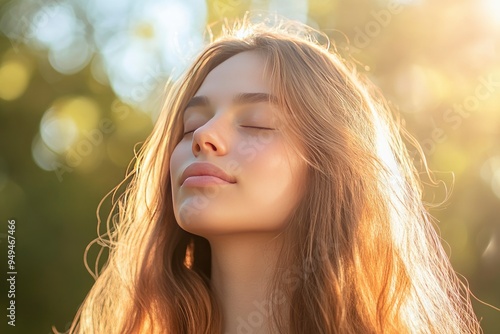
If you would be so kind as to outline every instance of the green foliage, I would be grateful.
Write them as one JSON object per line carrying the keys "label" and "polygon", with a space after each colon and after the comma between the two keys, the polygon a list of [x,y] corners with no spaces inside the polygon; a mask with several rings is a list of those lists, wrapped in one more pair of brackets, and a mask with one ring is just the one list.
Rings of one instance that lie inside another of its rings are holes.
{"label": "green foliage", "polygon": [[[170,69],[155,69],[151,77],[139,82],[128,101],[112,87],[99,54],[94,54],[86,65],[72,73],[62,74],[51,66],[58,60],[48,49],[34,43],[36,33],[29,30],[29,23],[58,18],[54,5],[65,3],[61,0],[48,5],[33,1],[24,15],[16,18],[23,35],[10,34],[4,24],[0,42],[0,209],[3,227],[0,233],[3,254],[7,253],[6,233],[8,219],[15,218],[17,226],[17,332],[22,333],[49,333],[51,324],[63,331],[94,282],[82,263],[85,246],[96,236],[96,210],[100,199],[122,179],[136,143],[143,141],[151,130],[163,96],[161,90]],[[292,17],[307,17],[307,23],[324,31],[346,59],[352,61],[379,86],[394,108],[400,112],[408,129],[417,137],[427,156],[429,165],[450,189],[453,184],[452,196],[443,206],[432,211],[456,270],[466,278],[474,294],[484,302],[500,306],[500,18],[500,10],[486,7],[491,1],[399,1],[368,1],[310,0],[305,6],[299,1],[291,1],[281,12]],[[267,1],[214,0],[207,3],[206,22],[216,22],[241,16],[248,9],[267,9]],[[498,333],[500,328],[499,312],[473,301],[485,333]],[[134,38],[149,40],[162,33],[147,21],[136,25]],[[429,202],[439,202],[446,197],[446,188],[428,186],[425,195]],[[81,18],[86,15],[75,6],[74,11],[88,33],[91,23]],[[12,16],[11,3],[3,7],[2,17]],[[34,21],[31,11],[38,11],[38,21]],[[89,262],[95,260],[96,252],[91,250]],[[2,306],[8,305],[3,293]],[[108,212],[104,210],[100,217],[105,218]]]}

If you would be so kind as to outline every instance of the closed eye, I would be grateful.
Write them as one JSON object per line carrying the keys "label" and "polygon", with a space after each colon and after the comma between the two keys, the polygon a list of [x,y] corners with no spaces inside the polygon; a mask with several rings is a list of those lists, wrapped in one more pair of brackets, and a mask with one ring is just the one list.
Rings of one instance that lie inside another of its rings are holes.
{"label": "closed eye", "polygon": [[[240,127],[247,128],[261,130],[276,130],[273,128],[262,127],[254,126],[242,126]],[[189,134],[194,132],[196,129],[188,131],[185,131],[183,135],[185,136]]]}
{"label": "closed eye", "polygon": [[260,129],[263,130],[276,130],[273,128],[262,127],[254,126],[241,126],[244,128]]}

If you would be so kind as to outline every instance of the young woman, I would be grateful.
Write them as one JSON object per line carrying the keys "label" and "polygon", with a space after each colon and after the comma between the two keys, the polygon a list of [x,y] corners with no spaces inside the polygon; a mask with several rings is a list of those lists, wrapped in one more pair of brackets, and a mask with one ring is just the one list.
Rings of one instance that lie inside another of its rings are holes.
{"label": "young woman", "polygon": [[287,23],[272,28],[250,24],[238,27],[208,45],[168,95],[164,108],[152,133],[146,141],[128,178],[126,190],[115,205],[119,215],[110,215],[107,238],[98,237],[110,249],[109,258],[78,313],[70,333],[170,333],[174,334],[265,333],[481,333],[470,303],[468,289],[459,281],[449,262],[423,203],[420,179],[402,139],[402,134],[418,148],[415,142],[393,118],[383,98],[332,50],[315,42],[316,33],[304,26]]}

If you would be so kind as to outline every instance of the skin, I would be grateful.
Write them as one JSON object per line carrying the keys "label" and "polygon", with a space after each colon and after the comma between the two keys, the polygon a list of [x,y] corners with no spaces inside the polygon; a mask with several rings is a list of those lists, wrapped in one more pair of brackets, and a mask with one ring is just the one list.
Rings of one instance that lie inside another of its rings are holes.
{"label": "skin", "polygon": [[[174,211],[178,224],[187,231],[205,237],[210,243],[212,251],[212,286],[222,305],[226,333],[248,333],[250,328],[253,333],[266,333],[267,314],[265,288],[268,282],[280,242],[279,235],[287,225],[289,216],[298,203],[305,182],[306,164],[290,148],[280,131],[280,126],[274,117],[280,110],[271,102],[235,103],[235,98],[241,93],[257,93],[272,94],[266,75],[264,58],[256,52],[243,52],[228,59],[210,72],[195,95],[200,103],[200,96],[206,97],[207,104],[187,107],[184,116],[184,128],[186,133],[173,152],[170,165]],[[181,184],[181,175],[192,162],[209,162],[221,168],[234,179],[235,183]]]}

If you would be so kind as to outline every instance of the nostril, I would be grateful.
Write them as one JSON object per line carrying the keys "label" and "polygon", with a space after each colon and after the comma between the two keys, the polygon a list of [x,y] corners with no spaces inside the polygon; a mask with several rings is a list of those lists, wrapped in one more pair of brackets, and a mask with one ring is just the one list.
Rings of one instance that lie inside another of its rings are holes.
{"label": "nostril", "polygon": [[201,145],[197,144],[199,150],[202,151],[200,150],[212,151],[216,152],[217,150],[217,146],[216,146],[212,143],[208,141],[207,141],[203,144]]}
{"label": "nostril", "polygon": [[202,147],[206,148],[204,149],[209,151],[211,151],[209,150],[216,152],[218,151],[217,146],[209,142],[205,142],[204,145],[201,145],[197,143],[194,144],[194,152],[200,152],[203,150]]}

